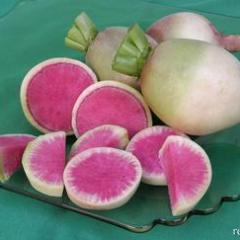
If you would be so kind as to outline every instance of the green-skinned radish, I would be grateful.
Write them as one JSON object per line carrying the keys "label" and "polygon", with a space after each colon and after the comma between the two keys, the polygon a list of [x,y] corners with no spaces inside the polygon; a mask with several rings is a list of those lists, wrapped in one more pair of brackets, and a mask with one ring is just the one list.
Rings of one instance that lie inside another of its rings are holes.
{"label": "green-skinned radish", "polygon": [[[123,74],[117,72],[112,69],[111,65],[115,54],[122,40],[127,32],[127,27],[111,27],[107,28],[100,32],[99,33],[95,25],[89,17],[83,11],[75,20],[74,25],[69,31],[65,40],[65,44],[69,47],[77,50],[86,54],[85,58],[88,65],[95,71],[98,76],[99,80],[110,80],[119,81],[129,85],[133,87],[138,88],[138,83],[136,77]],[[156,42],[149,36],[149,41],[152,46],[156,46]]]}
{"label": "green-skinned radish", "polygon": [[[240,65],[238,59],[222,47],[202,41],[189,39],[173,39],[160,43],[152,52],[143,31],[135,24],[129,31],[125,37],[115,57],[113,64],[114,69],[124,73],[137,76],[140,75],[140,82],[142,93],[146,102],[157,116],[168,125],[182,132],[194,135],[203,135],[212,133],[239,123],[240,121],[240,109],[239,105],[240,99]],[[124,45],[130,45],[140,52],[135,55],[131,53],[134,51],[127,51]],[[137,37],[138,35],[138,41],[134,41]],[[135,38],[132,38],[133,34]]]}
{"label": "green-skinned radish", "polygon": [[158,20],[150,26],[147,32],[150,36],[154,38],[157,42],[161,42],[170,39],[176,38],[193,39],[200,40],[220,45],[221,46],[230,51],[240,51],[240,35],[225,35],[217,31],[215,27],[208,19],[201,15],[195,13],[189,12],[180,12],[178,13],[171,14],[162,18]]}

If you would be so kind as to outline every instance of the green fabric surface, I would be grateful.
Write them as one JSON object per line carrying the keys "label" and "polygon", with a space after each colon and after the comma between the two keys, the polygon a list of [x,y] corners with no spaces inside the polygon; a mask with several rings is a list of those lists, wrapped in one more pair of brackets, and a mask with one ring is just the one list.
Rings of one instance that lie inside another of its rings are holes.
{"label": "green fabric surface", "polygon": [[[150,4],[142,0],[134,0],[130,1],[126,0],[117,1],[111,0],[102,1],[94,0],[35,0],[15,1],[0,0],[0,7],[0,101],[1,112],[0,117],[0,134],[7,133],[21,132],[39,134],[25,119],[20,106],[19,95],[19,90],[22,79],[28,70],[37,63],[48,58],[65,56],[75,58],[81,58],[80,54],[64,46],[63,39],[75,16],[82,10],[86,11],[94,20],[100,29],[110,25],[130,25],[137,21],[145,28],[154,20],[161,16],[177,11],[177,9],[163,9],[158,3],[211,12],[240,17],[240,2],[232,0],[184,1],[173,0],[169,1],[152,0]],[[0,240],[33,239],[49,240],[74,239],[169,239],[235,239],[240,236],[233,235],[233,229],[240,228],[240,202],[225,204],[217,213],[207,216],[193,216],[186,224],[176,227],[157,226],[148,233],[140,234],[131,233],[121,229],[87,217],[61,209],[0,189]],[[230,18],[226,19],[208,16],[217,26],[221,31],[237,33],[240,25],[240,20]]]}

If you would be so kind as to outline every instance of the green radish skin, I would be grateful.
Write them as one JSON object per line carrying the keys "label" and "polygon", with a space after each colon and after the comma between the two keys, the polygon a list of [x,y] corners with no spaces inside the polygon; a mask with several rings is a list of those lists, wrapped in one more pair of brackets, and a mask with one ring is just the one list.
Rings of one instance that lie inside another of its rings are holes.
{"label": "green radish skin", "polygon": [[[173,39],[162,42],[156,48],[152,50],[149,45],[143,31],[138,25],[134,25],[129,30],[115,56],[112,65],[115,70],[121,72],[134,76],[140,76],[140,85],[142,93],[147,104],[156,115],[164,122],[171,127],[179,131],[192,135],[205,135],[219,131],[232,126],[240,122],[240,109],[239,105],[240,99],[240,65],[238,59],[222,47],[202,41],[190,39]],[[133,49],[138,50],[138,54],[134,53],[127,49]]]}
{"label": "green radish skin", "polygon": [[86,63],[97,73],[99,80],[112,80],[121,82],[129,85],[135,88],[140,88],[136,77],[123,74],[117,72],[112,69],[111,64],[117,48],[119,47],[121,42],[123,38],[127,32],[127,28],[123,27],[110,27],[99,33],[89,47],[86,54]]}
{"label": "green radish skin", "polygon": [[[92,21],[85,13],[81,13],[75,20],[73,27],[69,30],[67,35],[65,41],[66,46],[85,53],[86,62],[95,72],[100,80],[111,80],[121,82],[133,87],[139,90],[139,83],[136,76],[129,76],[129,75],[120,73],[112,69],[112,62],[118,48],[127,32],[128,28],[124,27],[117,26],[109,27],[98,33],[96,27]],[[85,32],[89,29],[93,28],[96,30],[92,31],[92,35],[88,36],[89,38],[87,41],[83,41],[83,36]],[[152,38],[146,34],[148,41],[153,48],[157,45],[156,41]],[[84,27],[81,25],[84,21]],[[88,22],[91,21],[91,23]]]}
{"label": "green radish skin", "polygon": [[196,40],[179,40],[168,40],[158,46],[148,60],[143,69],[141,76],[141,87],[144,98],[152,110],[159,118],[172,127],[189,134],[198,135],[203,135],[212,133],[239,123],[240,119],[240,108],[238,103],[240,102],[240,66],[238,60],[232,55],[221,47]]}

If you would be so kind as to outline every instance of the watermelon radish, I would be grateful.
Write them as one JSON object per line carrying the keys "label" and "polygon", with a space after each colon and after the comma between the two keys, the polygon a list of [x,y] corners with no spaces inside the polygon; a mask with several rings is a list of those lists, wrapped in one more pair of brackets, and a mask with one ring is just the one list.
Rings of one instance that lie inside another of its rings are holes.
{"label": "watermelon radish", "polygon": [[135,135],[133,137],[130,141],[126,149],[126,150],[130,152],[137,157],[141,164],[143,171],[142,181],[148,184],[153,185],[166,185],[166,178],[160,163],[159,162],[158,154],[160,149],[169,135],[179,135],[187,137],[187,136],[166,126],[152,126],[154,127],[147,128],[142,130]]}
{"label": "watermelon radish", "polygon": [[119,207],[126,203],[132,196],[135,192],[140,182],[142,171],[140,163],[134,155],[125,151],[107,147],[100,147],[86,150],[78,154],[69,161],[64,171],[64,182],[67,193],[71,201],[77,205],[83,208],[100,210],[107,209],[111,209]]}
{"label": "watermelon radish", "polygon": [[211,165],[208,157],[204,150],[196,143],[189,139],[185,138],[181,136],[169,136],[166,140],[159,152],[159,159],[167,180],[168,188],[170,199],[172,214],[175,216],[184,214],[190,211],[199,201],[203,196],[207,190],[210,184],[212,175]]}
{"label": "watermelon radish", "polygon": [[[129,31],[117,53],[113,64],[114,70],[135,75],[141,74],[140,82],[142,93],[147,104],[158,117],[169,126],[182,132],[193,135],[204,135],[219,131],[239,123],[240,121],[240,108],[238,103],[240,102],[240,65],[238,59],[221,47],[203,41],[188,39],[174,39],[165,41],[159,44],[152,52],[143,31],[135,24]],[[130,44],[135,51],[130,51],[126,52],[126,47]],[[134,42],[132,35],[139,36],[138,42]]]}
{"label": "watermelon radish", "polygon": [[29,181],[33,188],[42,193],[47,195],[52,196],[60,197],[63,192],[63,174],[65,162],[65,142],[66,134],[62,131],[54,132],[39,136],[36,139],[29,143],[23,155],[22,163],[24,170]]}
{"label": "watermelon radish", "polygon": [[21,165],[22,156],[25,148],[29,142],[33,140],[35,137],[31,135],[25,134],[7,134],[3,135],[0,135],[0,181],[2,182],[6,181],[18,170]]}
{"label": "watermelon radish", "polygon": [[122,149],[125,149],[129,141],[128,137],[128,133],[126,129],[119,126],[113,125],[102,125],[100,126],[88,131],[78,138],[76,142],[73,145],[70,152],[70,158],[81,152],[90,148],[99,147],[110,147]]}
{"label": "watermelon radish", "polygon": [[[98,33],[95,25],[91,19],[83,11],[75,20],[74,26],[70,29],[65,40],[66,46],[70,47],[82,52],[86,52],[86,63],[95,71],[98,76],[100,80],[110,80],[119,81],[129,85],[138,89],[139,85],[135,76],[128,76],[128,75],[119,73],[113,70],[111,66],[117,48],[119,47],[122,40],[127,32],[127,27],[109,27]],[[154,47],[156,44],[155,40],[148,36],[149,43]]]}
{"label": "watermelon radish", "polygon": [[152,37],[158,42],[167,41],[165,40],[176,38],[193,39],[205,41],[210,43],[217,44],[225,48],[230,51],[240,51],[240,35],[225,35],[217,31],[217,30],[214,26],[208,19],[201,15],[195,13],[189,12],[179,12],[177,13],[171,14],[160,19],[153,23],[148,30],[147,33]]}
{"label": "watermelon radish", "polygon": [[94,84],[84,90],[77,100],[74,106],[72,116],[72,125],[74,132],[77,137],[87,131],[103,124],[110,124],[122,126],[127,129],[130,137],[142,129],[143,129],[152,125],[151,112],[145,103],[143,98],[138,91],[122,83],[114,81],[103,81]]}
{"label": "watermelon radish", "polygon": [[87,87],[97,81],[96,77],[92,70],[83,63],[79,61],[67,58],[54,58],[41,62],[30,70],[25,77],[22,83],[21,90],[21,101],[23,110],[26,117],[31,124],[39,130],[43,132],[60,131],[64,131],[69,134],[72,134],[71,121],[71,114],[74,103],[81,92]]}

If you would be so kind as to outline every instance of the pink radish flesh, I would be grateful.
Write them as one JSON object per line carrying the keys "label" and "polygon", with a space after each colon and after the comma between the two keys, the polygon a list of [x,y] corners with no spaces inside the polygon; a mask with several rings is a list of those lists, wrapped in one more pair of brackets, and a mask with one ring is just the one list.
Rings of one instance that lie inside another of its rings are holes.
{"label": "pink radish flesh", "polygon": [[2,174],[0,171],[0,178],[3,181],[7,180],[21,165],[21,161],[23,153],[27,144],[35,138],[34,136],[23,134],[10,134],[8,135],[4,135],[0,136],[0,157],[1,155],[0,161],[2,161],[1,166],[2,164]]}
{"label": "pink radish flesh", "polygon": [[142,172],[140,164],[136,157],[129,153],[122,150],[106,147],[99,147],[86,150],[72,158],[67,165],[64,171],[64,182],[68,196],[74,203],[81,207],[91,209],[110,209],[118,207],[127,202],[132,196],[138,187],[141,177]]}
{"label": "pink radish flesh", "polygon": [[166,141],[163,146],[159,153],[159,158],[165,174],[167,179],[168,188],[173,215],[178,215],[183,214],[191,210],[198,202],[203,196],[207,190],[211,181],[211,166],[208,157],[202,148],[194,142],[189,139],[184,138],[179,136],[170,136]]}
{"label": "pink radish flesh", "polygon": [[162,126],[155,126],[153,127],[144,129],[139,132],[132,138],[127,147],[127,151],[129,151],[136,156],[139,160],[142,166],[143,170],[143,182],[154,185],[166,185],[166,180],[164,175],[163,170],[159,161],[158,153],[168,136],[175,135],[184,135],[168,127]]}
{"label": "pink radish flesh", "polygon": [[[104,159],[101,155],[95,154],[88,158],[88,160],[80,163],[74,168],[73,168],[71,173],[74,177],[70,183],[75,186],[77,191],[81,191],[92,194],[97,194],[102,201],[110,199],[112,197],[118,196],[121,192],[125,190],[128,185],[134,180],[136,176],[136,172],[129,162],[129,165],[122,161],[122,158],[117,155],[113,153],[104,156]],[[95,173],[91,175],[88,173],[94,173]]]}
{"label": "pink radish flesh", "polygon": [[97,147],[108,147],[124,149],[128,143],[128,135],[127,130],[121,127],[114,125],[103,125],[88,131],[84,134],[76,141],[72,147],[70,154],[70,158],[81,152],[90,148]]}
{"label": "pink radish flesh", "polygon": [[45,194],[58,197],[62,195],[63,189],[63,174],[65,163],[65,137],[66,139],[65,132],[54,132],[42,135],[37,138],[28,145],[24,153],[22,161],[23,167],[27,177],[33,187],[38,191]]}
{"label": "pink radish flesh", "polygon": [[94,74],[90,69],[81,62],[71,59],[51,59],[41,63],[31,70],[26,76],[22,85],[21,91],[23,108],[26,116],[32,124],[33,121],[35,126],[44,132],[55,131],[61,130],[69,133],[72,131],[71,124],[71,114],[73,106],[79,95],[83,90],[96,81]]}
{"label": "pink radish flesh", "polygon": [[30,167],[34,175],[38,176],[39,180],[50,183],[54,182],[58,184],[62,182],[62,175],[64,168],[64,163],[63,159],[65,158],[65,142],[63,141],[57,141],[53,142],[45,142],[44,144],[40,144],[35,148],[33,153],[31,157]]}
{"label": "pink radish flesh", "polygon": [[77,136],[82,134],[87,131],[101,125],[105,124],[109,124],[118,125],[127,129],[130,137],[132,136],[140,130],[147,127],[151,124],[151,118],[149,110],[145,104],[140,94],[135,90],[127,86],[127,85],[111,81],[104,81],[91,86],[78,98],[82,100],[79,102],[77,101],[74,107],[73,114],[73,125],[74,131]]}

